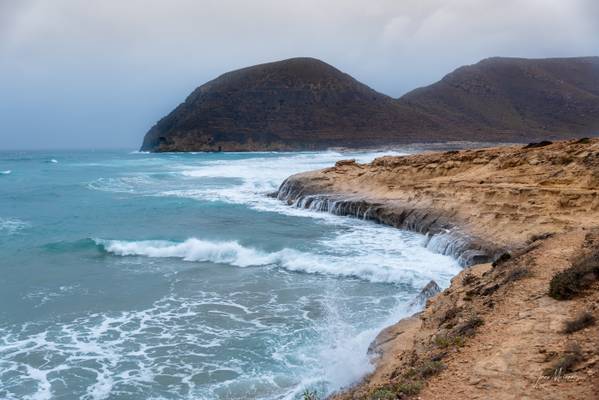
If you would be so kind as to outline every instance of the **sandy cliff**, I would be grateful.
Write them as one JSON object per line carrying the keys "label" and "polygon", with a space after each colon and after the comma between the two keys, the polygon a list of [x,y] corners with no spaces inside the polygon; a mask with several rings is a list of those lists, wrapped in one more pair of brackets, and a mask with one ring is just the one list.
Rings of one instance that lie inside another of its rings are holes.
{"label": "sandy cliff", "polygon": [[368,164],[358,164],[349,160],[327,169],[295,175],[286,179],[277,196],[293,205],[365,218],[430,234],[429,247],[458,257],[467,268],[453,280],[449,288],[429,301],[423,312],[383,331],[373,346],[373,356],[378,354],[377,369],[358,386],[338,395],[342,399],[390,399],[414,396],[424,399],[599,399],[599,329],[594,321],[599,317],[599,139],[583,139],[545,145],[519,146],[379,158]]}

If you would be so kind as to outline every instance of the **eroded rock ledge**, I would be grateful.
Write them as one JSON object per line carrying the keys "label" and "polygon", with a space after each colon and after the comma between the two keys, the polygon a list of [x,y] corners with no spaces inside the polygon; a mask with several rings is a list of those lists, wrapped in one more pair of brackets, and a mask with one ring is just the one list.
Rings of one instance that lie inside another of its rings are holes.
{"label": "eroded rock ledge", "polygon": [[442,210],[426,208],[416,208],[387,201],[380,201],[354,196],[345,197],[339,194],[328,195],[315,193],[309,194],[308,189],[297,181],[288,179],[282,185],[277,194],[277,198],[297,207],[332,213],[337,215],[352,216],[377,222],[399,228],[426,234],[427,238],[426,246],[432,250],[444,254],[454,256],[462,266],[469,266],[479,263],[492,261],[505,252],[488,241],[470,234],[451,221],[450,215]]}
{"label": "eroded rock ledge", "polygon": [[[449,288],[429,301],[423,312],[386,329],[379,338],[381,356],[374,373],[357,386],[335,396],[341,399],[389,399],[416,396],[423,399],[463,399],[478,398],[507,399],[594,399],[599,391],[599,328],[594,323],[574,332],[565,333],[564,324],[585,313],[599,319],[599,139],[583,139],[554,143],[380,158],[367,165],[347,160],[327,169],[293,175],[285,181],[277,194],[278,198],[296,206],[371,219],[383,223],[428,234],[430,248],[458,257],[464,265],[472,266],[453,279]],[[598,264],[581,278],[589,285],[572,299],[559,301],[548,295],[549,285],[557,274],[577,264],[582,257],[591,257],[589,262]],[[544,374],[566,359],[571,363],[558,379],[548,379]]]}

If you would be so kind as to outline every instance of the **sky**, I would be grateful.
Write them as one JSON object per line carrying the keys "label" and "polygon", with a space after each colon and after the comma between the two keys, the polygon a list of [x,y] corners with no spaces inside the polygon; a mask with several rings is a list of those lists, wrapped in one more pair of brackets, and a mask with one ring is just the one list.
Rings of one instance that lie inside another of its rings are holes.
{"label": "sky", "polygon": [[181,102],[194,88],[226,71],[260,63],[301,56],[316,57],[333,65],[380,92],[397,97],[412,89],[435,82],[456,68],[491,56],[544,57],[599,55],[599,0],[589,0],[228,0],[0,0],[0,149],[138,148],[146,131],[159,119]]}

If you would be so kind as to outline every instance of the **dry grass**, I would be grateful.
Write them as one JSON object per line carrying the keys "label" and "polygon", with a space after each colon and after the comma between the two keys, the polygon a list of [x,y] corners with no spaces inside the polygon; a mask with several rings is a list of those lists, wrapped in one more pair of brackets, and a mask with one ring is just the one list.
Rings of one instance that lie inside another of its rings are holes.
{"label": "dry grass", "polygon": [[554,275],[550,282],[549,289],[549,295],[553,298],[559,300],[569,300],[579,295],[596,280],[599,279],[599,250],[591,255],[576,262],[569,268]]}
{"label": "dry grass", "polygon": [[455,328],[455,332],[456,332],[458,336],[471,336],[475,334],[476,329],[484,324],[484,320],[476,314],[472,314],[466,321],[460,324]]}
{"label": "dry grass", "polygon": [[573,369],[576,364],[583,360],[582,352],[580,347],[576,342],[568,344],[568,345],[564,353],[551,367],[544,370],[544,376],[560,376],[566,373],[572,372]]}
{"label": "dry grass", "polygon": [[565,322],[564,327],[564,333],[568,334],[576,332],[586,328],[595,324],[595,317],[587,311],[581,313],[573,319]]}

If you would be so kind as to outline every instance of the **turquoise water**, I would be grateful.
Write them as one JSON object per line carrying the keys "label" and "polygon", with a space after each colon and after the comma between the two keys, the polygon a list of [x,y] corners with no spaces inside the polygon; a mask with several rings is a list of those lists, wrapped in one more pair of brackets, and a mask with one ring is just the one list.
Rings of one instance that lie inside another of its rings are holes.
{"label": "turquoise water", "polygon": [[445,286],[459,268],[453,260],[422,248],[423,236],[359,220],[296,209],[267,196],[291,173],[328,166],[342,157],[368,161],[382,153],[352,153],[144,154],[124,151],[104,152],[0,152],[0,399],[297,399],[306,388],[325,394],[356,381],[372,368],[366,355],[367,346],[379,330],[408,312],[408,303],[431,278]]}

